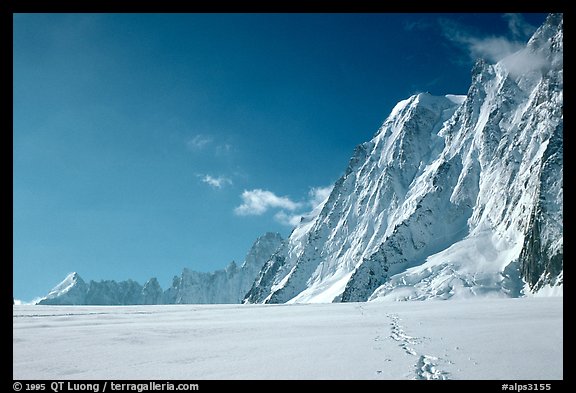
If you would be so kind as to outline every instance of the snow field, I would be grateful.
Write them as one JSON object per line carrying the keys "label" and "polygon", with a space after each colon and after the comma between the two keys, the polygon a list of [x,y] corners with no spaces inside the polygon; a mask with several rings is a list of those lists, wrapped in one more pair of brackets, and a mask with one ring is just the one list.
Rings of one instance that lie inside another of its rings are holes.
{"label": "snow field", "polygon": [[563,378],[563,299],[559,297],[542,298],[454,300],[450,301],[346,303],[336,304],[100,306],[13,306],[13,379],[20,379],[381,379],[493,379],[530,380]]}

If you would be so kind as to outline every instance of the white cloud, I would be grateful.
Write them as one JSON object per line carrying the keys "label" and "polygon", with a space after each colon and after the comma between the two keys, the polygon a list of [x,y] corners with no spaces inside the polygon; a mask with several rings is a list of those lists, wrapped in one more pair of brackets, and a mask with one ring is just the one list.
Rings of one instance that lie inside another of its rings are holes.
{"label": "white cloud", "polygon": [[38,302],[44,298],[42,297],[35,297],[34,299],[30,301],[26,301],[18,299],[14,299],[14,305],[34,305]]}
{"label": "white cloud", "polygon": [[311,211],[323,204],[331,193],[333,186],[326,187],[317,187],[311,188],[308,194],[308,199],[304,202],[296,202],[287,197],[280,197],[269,191],[258,189],[243,192],[242,197],[243,203],[239,206],[235,208],[235,213],[240,216],[255,215],[261,215],[271,209],[279,209],[274,215],[274,219],[281,224],[293,227],[298,224],[303,216],[309,215]]}
{"label": "white cloud", "polygon": [[523,48],[524,44],[520,42],[512,41],[504,37],[491,37],[480,39],[472,37],[468,37],[463,43],[467,45],[471,56],[473,59],[482,58],[492,62],[497,62],[507,56]]}
{"label": "white cloud", "polygon": [[202,150],[203,149],[209,145],[214,140],[209,136],[208,136],[201,134],[197,134],[186,142],[186,146],[187,146],[189,150],[196,151]]}
{"label": "white cloud", "polygon": [[312,208],[315,208],[326,200],[329,196],[334,186],[332,185],[325,187],[316,187],[312,188],[309,192],[309,196],[310,198],[309,203]]}
{"label": "white cloud", "polygon": [[502,63],[511,75],[516,76],[522,75],[545,67],[550,61],[545,54],[538,52],[532,52],[527,49],[523,49],[513,54],[502,60]]}
{"label": "white cloud", "polygon": [[292,211],[300,208],[301,204],[293,201],[287,197],[280,197],[269,191],[259,189],[249,190],[245,190],[241,195],[243,203],[234,210],[237,215],[245,216],[250,215],[261,215],[271,208],[278,208]]}
{"label": "white cloud", "polygon": [[516,52],[524,47],[526,39],[536,28],[524,21],[523,17],[518,14],[504,14],[504,18],[507,18],[509,31],[513,39],[503,36],[497,36],[481,37],[473,35],[464,27],[450,20],[442,19],[439,22],[440,26],[445,37],[454,43],[464,48],[468,53],[472,60],[482,58],[494,63],[499,61],[509,55]]}
{"label": "white cloud", "polygon": [[301,221],[302,215],[298,214],[288,214],[284,211],[279,211],[274,215],[274,219],[281,224],[292,227],[296,226]]}
{"label": "white cloud", "polygon": [[521,14],[504,14],[503,18],[507,20],[508,28],[507,36],[501,36],[479,37],[470,33],[466,28],[450,20],[443,19],[439,21],[443,34],[454,43],[467,51],[471,59],[474,60],[481,58],[493,63],[500,62],[508,71],[511,76],[518,76],[545,67],[549,61],[544,54],[537,52],[532,52],[526,49],[526,41],[536,29],[536,27],[525,21]]}
{"label": "white cloud", "polygon": [[235,146],[231,143],[227,141],[220,141],[214,138],[213,136],[204,134],[196,134],[191,138],[186,141],[186,146],[189,151],[195,152],[206,151],[212,154],[216,157],[224,157],[228,156],[235,151]]}
{"label": "white cloud", "polygon": [[202,182],[203,182],[209,185],[214,188],[220,189],[227,185],[232,185],[233,183],[231,179],[223,176],[215,177],[214,177],[210,175],[204,175],[202,178]]}

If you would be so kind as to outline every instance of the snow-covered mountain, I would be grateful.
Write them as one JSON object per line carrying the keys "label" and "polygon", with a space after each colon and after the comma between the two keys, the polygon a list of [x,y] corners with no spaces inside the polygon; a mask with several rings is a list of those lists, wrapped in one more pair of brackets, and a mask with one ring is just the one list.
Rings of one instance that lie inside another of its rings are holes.
{"label": "snow-covered mountain", "polygon": [[250,303],[318,302],[447,298],[479,295],[516,296],[554,288],[561,291],[563,275],[563,15],[550,15],[523,49],[492,65],[480,60],[473,66],[471,86],[466,96],[435,97],[423,92],[397,104],[372,140],[358,146],[344,174],[336,183],[329,198],[313,214],[304,218],[265,266],[243,302]]}
{"label": "snow-covered mountain", "polygon": [[418,94],[398,103],[372,139],[356,148],[343,176],[336,182],[329,197],[301,221],[285,241],[277,234],[269,233],[257,239],[240,268],[233,262],[224,269],[208,274],[186,269],[173,280],[172,286],[163,292],[155,278],[142,286],[132,281],[117,283],[110,281],[85,283],[77,274],[70,275],[39,304],[269,303],[326,302],[443,299],[476,296],[519,296],[562,292],[563,285],[563,15],[551,14],[523,49],[492,65],[478,59],[473,69],[471,85],[466,95],[433,96],[427,93]]}
{"label": "snow-covered mountain", "polygon": [[117,282],[113,280],[91,281],[87,284],[77,273],[71,273],[46,296],[37,303],[41,305],[131,305],[154,304],[195,303],[240,303],[250,288],[253,282],[265,263],[281,244],[283,240],[279,234],[270,232],[258,238],[253,245],[247,255],[243,264],[239,267],[233,262],[225,269],[210,273],[196,272],[185,268],[180,277],[174,277],[173,285],[164,292],[157,279],[152,278],[143,286],[132,280]]}
{"label": "snow-covered mountain", "polygon": [[38,304],[61,305],[65,304],[68,305],[81,305],[85,304],[88,286],[80,276],[75,272],[68,275],[65,279],[51,290],[48,295],[39,301]]}
{"label": "snow-covered mountain", "polygon": [[144,287],[133,280],[129,280],[117,282],[113,280],[105,280],[97,282],[92,280],[87,284],[76,272],[72,272],[61,283],[51,290],[49,294],[37,303],[41,305],[119,305],[142,304],[158,304],[157,298],[151,295],[150,288],[154,287],[155,278],[148,281]]}

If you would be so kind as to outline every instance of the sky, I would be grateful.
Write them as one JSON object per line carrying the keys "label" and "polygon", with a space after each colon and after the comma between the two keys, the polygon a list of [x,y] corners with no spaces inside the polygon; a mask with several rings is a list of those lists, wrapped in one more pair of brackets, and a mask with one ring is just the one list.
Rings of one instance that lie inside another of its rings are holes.
{"label": "sky", "polygon": [[45,295],[70,272],[77,271],[84,280],[135,280],[142,284],[156,276],[164,290],[184,268],[206,272],[224,268],[231,261],[241,264],[256,238],[271,230],[287,238],[296,222],[329,194],[331,187],[343,173],[356,145],[371,139],[397,102],[424,91],[437,95],[467,93],[474,61],[481,57],[492,63],[520,48],[545,18],[543,14],[47,14],[13,14],[13,295],[24,303]]}

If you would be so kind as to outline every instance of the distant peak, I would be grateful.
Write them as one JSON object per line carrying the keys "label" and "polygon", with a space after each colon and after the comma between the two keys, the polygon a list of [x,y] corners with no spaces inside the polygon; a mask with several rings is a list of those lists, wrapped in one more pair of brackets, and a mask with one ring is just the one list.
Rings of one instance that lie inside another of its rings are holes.
{"label": "distant peak", "polygon": [[427,108],[434,111],[440,111],[445,109],[448,107],[452,107],[456,105],[460,105],[464,100],[466,96],[451,95],[435,96],[427,92],[422,92],[413,97],[413,105],[419,107]]}
{"label": "distant peak", "polygon": [[260,238],[269,239],[278,239],[282,240],[282,236],[277,232],[266,232],[265,234],[260,237]]}
{"label": "distant peak", "polygon": [[544,24],[547,25],[557,26],[561,26],[563,22],[563,13],[549,13],[547,17]]}
{"label": "distant peak", "polygon": [[433,96],[430,92],[426,91],[427,92],[423,92],[416,94],[416,98],[419,99],[424,99],[428,97],[433,97]]}
{"label": "distant peak", "polygon": [[64,281],[75,281],[82,280],[78,273],[76,272],[72,272],[68,274]]}

